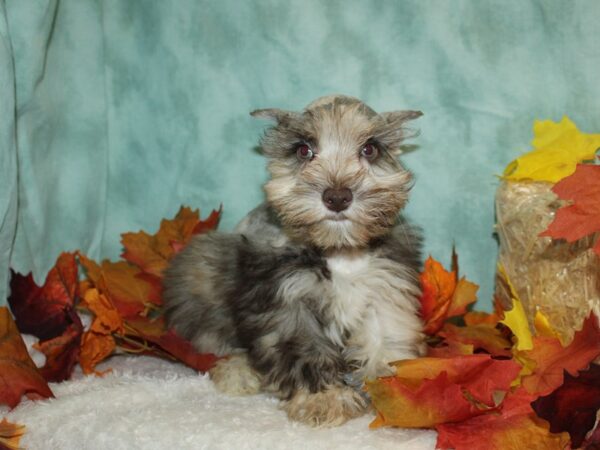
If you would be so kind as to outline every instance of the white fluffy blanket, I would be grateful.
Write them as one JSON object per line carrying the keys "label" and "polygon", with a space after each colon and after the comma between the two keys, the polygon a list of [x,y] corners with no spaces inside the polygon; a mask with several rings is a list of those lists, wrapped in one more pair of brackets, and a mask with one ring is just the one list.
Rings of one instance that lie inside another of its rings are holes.
{"label": "white fluffy blanket", "polygon": [[266,395],[246,397],[228,397],[216,392],[208,377],[176,363],[172,363],[155,358],[138,356],[134,357],[114,357],[103,364],[100,368],[112,367],[113,372],[101,378],[76,374],[71,381],[50,385],[57,398],[44,401],[25,401],[10,413],[0,408],[0,416],[6,415],[9,421],[25,424],[28,429],[20,444],[30,450],[67,450],[108,449],[112,450],[157,449],[360,449],[400,449],[415,450],[435,448],[436,435],[434,431],[393,429],[369,430],[368,425],[374,416],[368,415],[351,421],[340,427],[331,429],[312,429],[301,424],[291,423],[283,412],[278,409],[276,400]]}

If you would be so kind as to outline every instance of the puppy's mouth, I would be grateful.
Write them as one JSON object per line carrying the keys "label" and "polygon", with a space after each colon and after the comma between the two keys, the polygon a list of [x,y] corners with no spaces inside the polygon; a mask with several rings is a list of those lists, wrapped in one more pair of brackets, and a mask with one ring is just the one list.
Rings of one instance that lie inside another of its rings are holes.
{"label": "puppy's mouth", "polygon": [[325,221],[342,222],[346,221],[350,221],[350,220],[345,214],[341,213],[337,213],[335,214],[329,215],[324,218]]}

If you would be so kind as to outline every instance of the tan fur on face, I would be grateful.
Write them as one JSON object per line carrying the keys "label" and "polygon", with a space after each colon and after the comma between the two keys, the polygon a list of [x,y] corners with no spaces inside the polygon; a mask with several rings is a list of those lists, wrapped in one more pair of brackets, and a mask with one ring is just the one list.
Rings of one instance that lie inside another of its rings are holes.
{"label": "tan fur on face", "polygon": [[[263,142],[266,154],[272,158],[268,168],[273,178],[264,186],[268,201],[275,209],[288,233],[294,238],[325,249],[332,248],[363,247],[372,239],[384,235],[394,224],[399,212],[406,202],[411,183],[411,175],[394,159],[402,138],[402,117],[378,115],[362,102],[346,97],[331,97],[313,102],[303,114],[287,113],[277,126],[268,132]],[[354,198],[350,207],[342,213],[345,221],[330,220],[336,215],[324,206],[321,195],[328,188],[350,188]],[[378,142],[381,155],[372,163],[360,156],[361,149],[370,139]],[[301,162],[295,156],[294,145],[300,142],[308,142],[316,155],[313,160]],[[404,121],[418,116],[405,115]]]}

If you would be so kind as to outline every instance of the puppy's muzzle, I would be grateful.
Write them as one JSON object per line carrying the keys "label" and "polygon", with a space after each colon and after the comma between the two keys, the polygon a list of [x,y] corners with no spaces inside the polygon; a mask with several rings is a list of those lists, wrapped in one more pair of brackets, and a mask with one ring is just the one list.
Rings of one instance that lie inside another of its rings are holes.
{"label": "puppy's muzzle", "polygon": [[353,197],[352,191],[347,188],[327,188],[323,193],[322,200],[326,207],[330,210],[337,212],[343,211],[349,207],[352,201]]}

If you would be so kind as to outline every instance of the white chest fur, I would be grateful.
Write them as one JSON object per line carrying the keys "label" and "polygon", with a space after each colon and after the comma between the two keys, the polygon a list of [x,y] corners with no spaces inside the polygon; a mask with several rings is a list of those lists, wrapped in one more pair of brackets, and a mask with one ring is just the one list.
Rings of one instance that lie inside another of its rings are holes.
{"label": "white chest fur", "polygon": [[391,260],[362,252],[348,252],[327,257],[328,267],[331,273],[330,294],[329,302],[334,324],[330,330],[330,337],[341,343],[344,331],[349,332],[350,337],[345,344],[345,355],[347,360],[358,366],[357,370],[361,376],[370,378],[390,373],[387,363],[395,360],[413,357],[419,355],[422,338],[421,329],[422,325],[418,315],[417,299],[418,291],[416,284],[409,271],[403,266]]}

